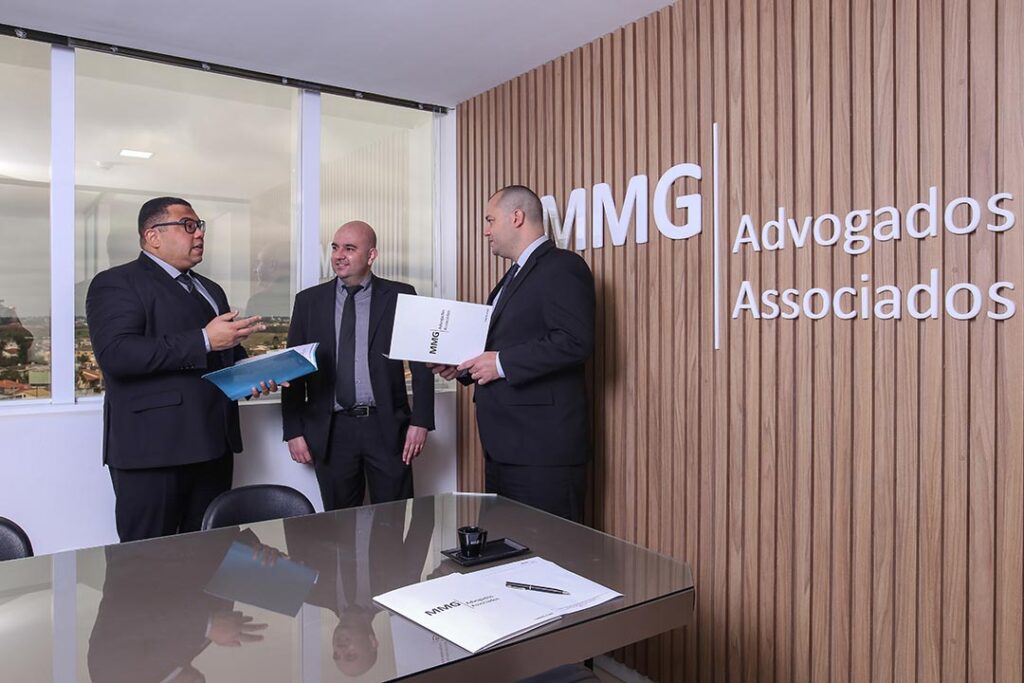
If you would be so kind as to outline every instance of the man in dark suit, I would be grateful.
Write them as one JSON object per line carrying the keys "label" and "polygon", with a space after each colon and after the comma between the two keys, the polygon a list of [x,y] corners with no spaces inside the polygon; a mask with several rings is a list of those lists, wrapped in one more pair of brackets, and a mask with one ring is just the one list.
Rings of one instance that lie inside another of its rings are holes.
{"label": "man in dark suit", "polygon": [[[142,251],[137,260],[97,273],[89,288],[86,301],[87,320],[93,349],[105,381],[104,412],[104,463],[108,465],[116,498],[115,515],[119,537],[123,542],[199,529],[208,502],[232,485],[233,453],[242,450],[237,405],[200,375],[231,365],[246,355],[239,343],[261,327],[258,317],[237,319],[219,285],[191,270],[202,261],[206,227],[186,200],[166,196],[147,201],[140,210],[137,227]],[[271,382],[262,393],[277,389]]]}
{"label": "man in dark suit", "polygon": [[544,235],[542,207],[536,194],[523,186],[509,186],[493,194],[486,208],[484,232],[493,254],[514,262],[487,299],[494,307],[484,353],[457,366],[432,366],[433,371],[447,379],[458,378],[463,384],[477,383],[474,398],[481,441],[485,452],[486,490],[575,521],[582,519],[586,463],[590,456],[588,417],[585,384],[585,363],[592,353],[594,341],[595,291],[593,276],[585,261],[574,252],[559,249]]}
{"label": "man in dark suit", "polygon": [[413,403],[409,406],[403,361],[387,359],[398,293],[415,294],[413,286],[377,277],[370,272],[377,253],[375,232],[366,222],[354,221],[339,227],[331,244],[332,264],[337,278],[297,294],[288,334],[288,346],[318,342],[318,372],[295,381],[282,394],[283,431],[292,459],[301,464],[313,463],[326,511],[361,505],[367,486],[371,502],[377,503],[413,497],[411,462],[422,450],[428,431],[434,428],[434,394],[432,373],[421,363],[411,363]]}

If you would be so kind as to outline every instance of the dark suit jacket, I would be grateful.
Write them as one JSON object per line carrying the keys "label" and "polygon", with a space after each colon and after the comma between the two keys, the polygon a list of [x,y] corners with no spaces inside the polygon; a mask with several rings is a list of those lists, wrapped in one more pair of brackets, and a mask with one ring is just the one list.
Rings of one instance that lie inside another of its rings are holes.
{"label": "dark suit jacket", "polygon": [[[242,447],[237,405],[201,375],[225,367],[246,356],[241,345],[226,351],[206,353],[202,329],[213,316],[208,306],[200,303],[144,253],[136,260],[96,274],[85,301],[91,343],[104,377],[104,464],[125,469],[172,466],[214,460],[229,451],[240,452]],[[218,304],[219,314],[229,310],[225,293],[215,282],[192,272]]]}
{"label": "dark suit jacket", "polygon": [[[506,378],[476,387],[474,397],[481,443],[491,458],[500,463],[539,466],[566,466],[586,463],[590,456],[588,418],[585,383],[585,364],[594,346],[595,289],[593,276],[585,261],[576,253],[556,248],[550,240],[538,246],[501,296],[492,316],[485,350],[497,352]],[[488,297],[489,304],[500,290],[500,282]]]}
{"label": "dark suit jacket", "polygon": [[[290,387],[282,389],[282,407],[284,440],[304,436],[315,460],[326,456],[335,393],[337,345],[334,320],[335,316],[336,279],[307,289],[297,294],[290,324],[288,346],[319,342],[317,353],[318,372],[290,382]],[[434,426],[434,401],[433,374],[421,363],[411,362],[413,403],[410,408],[406,386],[403,361],[388,359],[396,303],[398,293],[415,294],[414,288],[410,285],[373,276],[372,283],[368,347],[368,367],[379,420],[389,448],[398,449],[404,441],[406,428],[411,424],[432,430]]]}

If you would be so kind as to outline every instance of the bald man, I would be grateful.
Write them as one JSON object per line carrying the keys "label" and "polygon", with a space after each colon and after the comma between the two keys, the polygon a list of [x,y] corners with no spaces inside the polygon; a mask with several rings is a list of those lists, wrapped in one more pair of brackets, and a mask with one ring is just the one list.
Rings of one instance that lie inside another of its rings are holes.
{"label": "bald man", "polygon": [[576,253],[558,248],[545,236],[541,201],[531,189],[513,184],[491,195],[485,210],[484,234],[494,255],[513,262],[486,302],[494,306],[484,352],[456,366],[436,365],[431,369],[446,379],[458,378],[463,384],[475,384],[474,397],[480,440],[484,449],[486,490],[580,523],[583,518],[586,465],[591,456],[585,366],[594,348],[596,298],[594,278],[586,262]]}
{"label": "bald man", "polygon": [[410,407],[403,361],[387,359],[398,293],[416,295],[411,285],[374,276],[371,269],[378,256],[376,235],[370,224],[354,220],[339,227],[330,246],[335,279],[300,292],[296,297],[288,337],[288,346],[318,342],[318,372],[292,382],[282,393],[283,432],[293,461],[314,467],[326,511],[361,505],[367,488],[372,504],[413,497],[412,461],[422,452],[428,432],[434,428],[434,388],[432,372],[421,363],[411,363],[413,401]]}

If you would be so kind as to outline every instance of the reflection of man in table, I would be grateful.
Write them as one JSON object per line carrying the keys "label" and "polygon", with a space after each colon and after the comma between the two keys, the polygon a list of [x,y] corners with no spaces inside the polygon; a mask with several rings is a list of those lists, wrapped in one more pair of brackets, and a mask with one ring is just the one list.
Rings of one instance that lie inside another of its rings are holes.
{"label": "reflection of man in table", "polygon": [[333,635],[333,658],[338,669],[347,676],[357,676],[369,670],[377,661],[378,641],[373,629],[373,618],[381,609],[372,602],[373,596],[417,582],[421,579],[433,531],[434,507],[432,499],[413,499],[410,529],[405,533],[406,506],[399,504],[361,507],[345,512],[284,520],[289,556],[319,571],[319,578],[306,602],[334,611],[339,620]]}
{"label": "reflection of man in table", "polygon": [[113,545],[106,548],[106,572],[101,603],[89,642],[88,665],[91,678],[98,683],[112,681],[138,682],[205,681],[205,677],[191,663],[211,642],[219,646],[236,647],[264,639],[258,632],[266,625],[253,623],[251,618],[234,609],[234,603],[205,593],[204,587],[216,571],[232,543],[238,541],[254,547],[254,553],[263,548],[253,532],[227,528],[189,536],[187,540]]}

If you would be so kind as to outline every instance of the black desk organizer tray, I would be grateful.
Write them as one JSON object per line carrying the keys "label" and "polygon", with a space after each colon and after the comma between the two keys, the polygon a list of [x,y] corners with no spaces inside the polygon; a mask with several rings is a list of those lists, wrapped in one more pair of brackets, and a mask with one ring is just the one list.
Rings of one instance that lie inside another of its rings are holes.
{"label": "black desk organizer tray", "polygon": [[480,555],[472,558],[463,556],[459,548],[454,548],[440,551],[442,554],[463,566],[473,566],[521,555],[529,552],[529,548],[509,538],[499,538],[487,542],[482,549]]}

